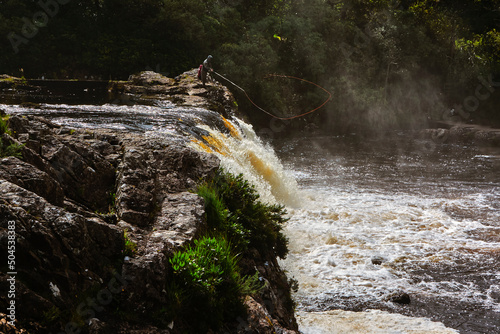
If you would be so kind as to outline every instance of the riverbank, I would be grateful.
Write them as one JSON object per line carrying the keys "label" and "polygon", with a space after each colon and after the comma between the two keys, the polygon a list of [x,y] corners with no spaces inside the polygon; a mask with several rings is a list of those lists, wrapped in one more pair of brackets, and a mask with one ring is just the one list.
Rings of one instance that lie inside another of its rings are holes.
{"label": "riverbank", "polygon": [[[22,145],[20,157],[7,156],[0,160],[0,188],[3,195],[0,203],[1,239],[7,241],[11,229],[15,234],[14,268],[2,266],[1,285],[5,292],[9,290],[9,280],[15,282],[12,298],[6,295],[0,296],[0,303],[5,310],[13,302],[16,327],[30,332],[147,333],[196,333],[201,326],[199,315],[214,313],[211,309],[182,310],[182,301],[189,298],[171,284],[177,280],[171,260],[178,250],[185,249],[208,232],[205,201],[192,191],[204,180],[210,180],[219,168],[220,162],[215,155],[194,150],[189,145],[193,139],[202,140],[205,133],[198,125],[202,124],[230,133],[225,118],[236,112],[234,100],[226,88],[218,84],[202,87],[191,71],[175,79],[166,78],[152,72],[142,73],[125,82],[111,82],[106,91],[113,96],[115,102],[123,105],[165,103],[164,113],[171,115],[169,124],[161,136],[150,136],[145,132],[130,132],[123,129],[109,130],[68,128],[36,116],[13,116],[9,118],[9,133],[2,134],[3,145]],[[275,254],[250,247],[238,257],[242,276],[257,274],[260,285],[254,292],[240,297],[245,312],[224,321],[218,328],[205,327],[205,331],[221,333],[298,333],[288,279],[278,264]],[[22,81],[5,78],[2,89],[20,92],[19,87],[28,90]],[[6,324],[12,320],[7,313],[1,329],[8,334],[16,330]],[[7,254],[8,242],[1,242],[2,253]]]}
{"label": "riverbank", "polygon": [[236,104],[233,96],[227,88],[217,83],[203,87],[197,78],[197,69],[192,69],[172,79],[151,71],[142,72],[136,75],[131,75],[127,81],[63,80],[50,80],[18,78],[6,75],[0,75],[0,100],[8,104],[21,104],[35,106],[40,103],[63,104],[91,104],[95,105],[109,103],[124,105],[150,105],[162,101],[169,101],[179,106],[199,107],[214,111],[224,115],[237,112]]}
{"label": "riverbank", "polygon": [[[203,89],[196,78],[197,68],[173,78],[168,78],[157,73],[149,71],[130,76],[129,81],[61,80],[24,79],[0,74],[0,99],[6,103],[12,103],[36,106],[38,103],[99,104],[109,103],[125,105],[150,105],[162,101],[169,101],[179,106],[186,106],[204,108],[215,111],[224,116],[236,113],[239,118],[246,119],[245,115],[238,113],[236,101],[229,90],[224,86],[216,84]],[[437,144],[445,144],[452,143],[472,145],[483,147],[500,147],[500,129],[482,125],[448,121],[431,121],[426,129],[419,130],[415,135],[417,138],[430,139]],[[307,134],[314,132],[318,128],[316,124],[311,123],[302,130]]]}
{"label": "riverbank", "polygon": [[471,124],[456,122],[446,122],[433,122],[433,128],[422,130],[420,134],[427,139],[431,139],[436,143],[450,143],[475,145],[481,147],[493,147],[500,148],[500,129],[483,125]]}

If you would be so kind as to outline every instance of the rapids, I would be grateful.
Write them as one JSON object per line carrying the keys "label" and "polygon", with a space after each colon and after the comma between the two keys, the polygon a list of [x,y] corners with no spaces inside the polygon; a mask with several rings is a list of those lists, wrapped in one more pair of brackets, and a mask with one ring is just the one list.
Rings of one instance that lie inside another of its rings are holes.
{"label": "rapids", "polygon": [[[303,333],[457,333],[496,333],[500,331],[500,272],[498,268],[500,261],[500,151],[486,154],[477,148],[454,145],[436,145],[400,135],[390,141],[362,142],[356,138],[331,137],[290,139],[273,143],[277,151],[262,142],[248,124],[236,119],[237,124],[226,125],[238,129],[227,136],[208,128],[212,144],[224,167],[234,173],[242,173],[256,185],[264,200],[281,202],[288,206],[291,218],[285,229],[290,240],[290,256],[281,263],[300,284],[295,296],[298,306],[298,317]],[[398,301],[398,296],[407,296],[409,303]]]}
{"label": "rapids", "polygon": [[[347,315],[353,322],[353,313],[327,313],[332,310],[362,311],[375,309],[412,316],[423,316],[465,333],[500,333],[500,151],[487,153],[478,148],[454,144],[437,146],[401,135],[395,135],[389,139],[376,141],[362,141],[356,136],[349,138],[328,137],[285,140],[275,145],[281,159],[297,180],[303,200],[300,208],[290,210],[291,218],[286,229],[290,242],[290,255],[282,264],[301,284],[296,296],[300,317],[307,333],[316,323],[338,326]],[[372,323],[373,328],[360,330],[356,333],[450,333],[446,330],[432,325],[417,332],[413,317],[406,322],[398,316],[391,317],[384,313],[386,331],[375,329],[381,326],[372,311],[359,313],[360,321]],[[410,304],[396,302],[397,296],[409,296]],[[309,333],[338,333],[333,331],[311,329]]]}
{"label": "rapids", "polygon": [[[41,115],[65,126],[91,129],[103,127],[123,131],[140,131],[152,136],[169,136],[183,140],[180,132],[191,135],[190,147],[219,155],[222,167],[233,173],[242,173],[255,187],[265,202],[286,204],[290,219],[286,227],[290,251],[289,257],[281,262],[290,277],[296,279],[299,287],[295,295],[298,319],[303,333],[500,333],[500,152],[453,144],[441,145],[415,140],[401,133],[380,141],[362,141],[358,136],[295,138],[265,143],[257,136],[251,126],[238,119],[227,120],[212,112],[198,108],[180,108],[166,102],[155,106],[120,106],[108,104],[101,106],[42,105],[40,109],[0,104],[7,113]],[[406,295],[408,300],[401,302],[400,295]]]}
{"label": "rapids", "polygon": [[298,306],[298,317],[303,333],[458,333],[496,333],[500,331],[500,204],[500,152],[484,152],[477,148],[454,145],[437,145],[396,134],[390,141],[360,142],[357,137],[347,138],[326,137],[289,139],[273,143],[276,150],[262,142],[248,124],[236,119],[237,124],[225,125],[233,129],[229,137],[207,127],[214,152],[219,155],[223,167],[234,173],[242,173],[256,185],[264,200],[281,202],[288,206],[290,218],[286,231],[290,241],[290,255],[281,263],[300,284],[295,296]]}

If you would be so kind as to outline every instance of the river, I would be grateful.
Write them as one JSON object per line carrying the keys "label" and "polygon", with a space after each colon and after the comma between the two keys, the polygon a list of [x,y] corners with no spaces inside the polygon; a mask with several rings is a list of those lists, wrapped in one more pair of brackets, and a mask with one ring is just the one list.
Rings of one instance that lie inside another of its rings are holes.
{"label": "river", "polygon": [[357,317],[372,325],[365,333],[411,333],[421,327],[421,333],[443,333],[448,332],[436,324],[423,321],[417,326],[413,319],[372,312],[353,313],[326,312],[331,310],[362,311],[373,309],[415,317],[424,317],[440,322],[463,333],[500,333],[500,150],[490,150],[454,144],[436,145],[431,142],[415,140],[405,134],[396,134],[382,140],[362,140],[359,136],[286,139],[273,144],[286,169],[290,170],[299,185],[302,206],[290,210],[291,218],[287,226],[291,253],[282,265],[300,282],[296,296],[304,333],[362,333],[364,329],[341,329],[343,316],[350,324]]}
{"label": "river", "polygon": [[[287,205],[290,220],[286,225],[290,254],[281,264],[298,284],[298,290],[294,294],[301,331],[305,334],[362,333],[500,333],[500,151],[455,144],[440,144],[412,139],[408,134],[397,133],[380,140],[366,140],[357,135],[289,138],[265,144],[258,138],[250,125],[238,120],[225,123],[232,135],[225,135],[192,119],[202,131],[210,133],[212,150],[221,158],[223,167],[235,173],[242,173],[256,186],[264,201],[277,201]],[[141,131],[154,136],[175,135],[174,123],[183,122],[182,116],[211,113],[203,109],[181,108],[166,103],[156,106],[119,106],[110,104],[99,106],[42,105],[38,108],[0,105],[7,113],[43,115],[64,126],[92,129],[102,127],[123,131]],[[208,149],[193,142],[195,149]]]}

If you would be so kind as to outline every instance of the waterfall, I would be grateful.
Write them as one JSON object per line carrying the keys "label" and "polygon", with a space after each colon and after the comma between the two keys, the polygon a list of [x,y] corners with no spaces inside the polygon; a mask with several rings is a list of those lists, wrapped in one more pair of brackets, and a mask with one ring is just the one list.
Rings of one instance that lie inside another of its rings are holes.
{"label": "waterfall", "polygon": [[268,203],[279,203],[291,207],[298,206],[298,187],[295,180],[284,168],[272,147],[264,143],[256,134],[252,126],[237,118],[232,121],[223,118],[224,125],[228,131],[228,135],[206,125],[197,125],[208,133],[200,139],[193,138],[190,146],[196,149],[216,154],[221,159],[221,168],[236,175],[242,174],[250,183],[254,185],[260,196],[262,201]]}

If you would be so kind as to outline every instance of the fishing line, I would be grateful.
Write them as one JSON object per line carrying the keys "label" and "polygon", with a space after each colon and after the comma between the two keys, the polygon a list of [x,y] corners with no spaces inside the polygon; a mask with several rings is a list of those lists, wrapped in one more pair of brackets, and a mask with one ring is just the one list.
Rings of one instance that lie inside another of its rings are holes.
{"label": "fishing line", "polygon": [[212,72],[216,74],[233,85],[244,93],[248,100],[257,108],[268,115],[274,118],[281,120],[289,120],[307,115],[321,108],[332,98],[332,94],[327,90],[321,86],[317,84],[307,80],[300,78],[292,76],[283,75],[275,74],[268,74],[263,78],[278,77],[299,80],[313,85],[319,88],[328,94],[328,98],[319,106],[313,109],[301,114],[289,117],[280,117],[273,114],[267,111],[259,106],[252,100],[244,89],[225,77],[218,73],[214,71]]}

